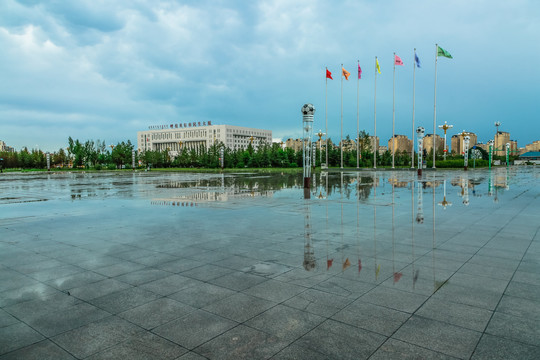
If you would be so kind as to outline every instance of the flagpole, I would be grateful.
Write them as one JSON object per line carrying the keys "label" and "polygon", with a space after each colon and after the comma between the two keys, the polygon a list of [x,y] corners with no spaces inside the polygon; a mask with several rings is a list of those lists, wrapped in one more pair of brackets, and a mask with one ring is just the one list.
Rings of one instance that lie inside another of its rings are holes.
{"label": "flagpole", "polygon": [[394,58],[393,64],[394,62],[393,69],[393,110],[392,123],[393,121],[392,128],[392,169],[394,169],[395,149],[395,70],[396,56],[394,51],[393,56],[394,54],[393,60]]}
{"label": "flagpole", "polygon": [[327,67],[324,68],[326,69],[325,76],[326,85],[325,88],[325,133],[326,131],[325,138],[326,160],[326,167],[328,170],[328,127],[327,108],[327,85],[328,75],[327,77],[328,72]]}
{"label": "flagpole", "polygon": [[340,147],[341,165],[341,169],[343,169],[343,64],[341,64],[342,69],[341,70],[341,138]]}
{"label": "flagpole", "polygon": [[[377,146],[376,137],[377,139],[376,124],[376,92],[377,68],[375,65],[375,78],[374,97],[374,139],[373,143],[374,143],[373,147],[374,159],[374,169],[376,169],[376,155],[378,151]],[[376,65],[377,63],[377,57],[375,57],[376,61]]]}
{"label": "flagpole", "polygon": [[437,85],[436,87],[437,81],[437,69],[438,49],[438,44],[435,44],[436,46],[435,69],[435,73],[434,94],[434,109],[433,130],[434,128],[433,135],[433,164],[432,168],[434,169],[436,168],[435,159],[436,145],[435,147],[436,141],[436,137],[435,139],[436,131],[436,95]]}
{"label": "flagpole", "polygon": [[416,48],[414,48],[413,70],[413,98],[412,119],[412,135],[411,139],[412,144],[411,155],[411,169],[414,169],[414,148],[415,134],[414,124],[415,118],[415,79],[416,59]]}
{"label": "flagpole", "polygon": [[[359,140],[360,142],[359,133],[359,76],[358,74],[357,81],[357,135],[356,147],[357,151],[356,158],[357,156],[357,169],[359,169]],[[358,61],[358,69],[359,67],[359,59]]]}

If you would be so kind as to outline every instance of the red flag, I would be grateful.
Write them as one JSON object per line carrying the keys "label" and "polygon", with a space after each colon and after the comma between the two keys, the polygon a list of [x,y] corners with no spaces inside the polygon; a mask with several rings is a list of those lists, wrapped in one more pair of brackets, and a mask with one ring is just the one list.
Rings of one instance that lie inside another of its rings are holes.
{"label": "red flag", "polygon": [[395,65],[404,65],[403,62],[399,56],[395,55]]}
{"label": "red flag", "polygon": [[332,80],[333,80],[331,72],[327,69],[326,70],[326,78],[328,78]]}
{"label": "red flag", "polygon": [[362,71],[360,66],[358,63],[358,79],[362,79],[361,78]]}

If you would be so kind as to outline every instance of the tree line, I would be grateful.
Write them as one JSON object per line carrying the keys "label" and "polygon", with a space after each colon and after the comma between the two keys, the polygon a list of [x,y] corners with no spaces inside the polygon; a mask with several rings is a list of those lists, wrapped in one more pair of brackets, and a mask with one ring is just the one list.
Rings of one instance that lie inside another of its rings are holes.
{"label": "tree line", "polygon": [[[251,143],[244,149],[231,149],[226,147],[221,143],[217,143],[208,148],[202,144],[198,149],[183,148],[173,157],[168,150],[158,151],[144,151],[139,154],[129,140],[120,142],[115,145],[107,146],[104,140],[87,140],[83,142],[69,137],[68,146],[50,154],[50,162],[51,168],[80,168],[101,170],[105,169],[132,168],[132,154],[134,154],[136,167],[152,168],[167,168],[171,167],[186,168],[221,168],[221,152],[223,152],[223,164],[225,168],[287,168],[302,167],[302,150],[296,151],[291,148],[283,148],[281,143],[270,144],[262,142],[255,147]],[[17,152],[0,152],[3,168],[22,169],[47,169],[46,153],[40,150],[24,148]],[[355,148],[343,150],[343,161],[344,167],[357,167],[357,155],[360,167],[373,167],[373,154],[368,134],[363,131],[359,135],[359,153]],[[339,167],[341,163],[341,152],[339,147],[334,145],[329,138],[328,145],[328,163],[330,167]],[[437,166],[460,167],[463,163],[463,157],[459,155],[449,155],[446,162],[442,162],[442,152],[437,154]],[[395,166],[411,166],[411,156],[409,152],[403,151],[396,151],[394,158]],[[377,166],[392,166],[392,156],[391,151],[377,154]],[[326,161],[326,152],[317,148],[315,152],[315,166],[319,166]],[[428,166],[431,166],[432,152],[423,154]],[[488,153],[481,149],[483,161],[488,159]],[[488,165],[479,160],[476,166],[483,166]]]}

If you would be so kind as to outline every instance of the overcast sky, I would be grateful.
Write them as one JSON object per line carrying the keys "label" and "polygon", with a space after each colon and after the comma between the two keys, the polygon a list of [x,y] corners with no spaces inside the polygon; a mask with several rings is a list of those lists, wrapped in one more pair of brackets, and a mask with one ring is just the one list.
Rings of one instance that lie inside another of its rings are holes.
{"label": "overcast sky", "polygon": [[416,72],[416,123],[432,134],[436,43],[452,54],[453,59],[439,58],[437,69],[437,125],[447,122],[454,125],[449,135],[465,130],[475,132],[483,143],[493,137],[495,120],[522,146],[540,138],[540,2],[533,0],[502,0],[316,1],[276,0],[272,1],[168,0],[63,0],[0,0],[0,139],[19,150],[24,146],[50,151],[67,146],[68,135],[82,140],[100,139],[110,143],[126,140],[136,141],[136,133],[153,125],[198,121],[271,129],[275,138],[299,137],[301,133],[301,106],[308,101],[316,105],[315,130],[325,128],[325,67],[332,71],[334,80],[328,82],[328,117],[330,138],[339,141],[340,131],[341,62],[352,75],[343,85],[344,134],[354,135],[356,130],[357,88],[356,71],[358,59],[363,70],[359,86],[360,129],[374,133],[374,58],[378,55],[382,73],[377,78],[377,134],[384,145],[392,133],[392,75],[393,51],[403,59],[405,65],[396,68],[396,133],[411,136],[413,72],[413,50],[415,46],[422,65]]}

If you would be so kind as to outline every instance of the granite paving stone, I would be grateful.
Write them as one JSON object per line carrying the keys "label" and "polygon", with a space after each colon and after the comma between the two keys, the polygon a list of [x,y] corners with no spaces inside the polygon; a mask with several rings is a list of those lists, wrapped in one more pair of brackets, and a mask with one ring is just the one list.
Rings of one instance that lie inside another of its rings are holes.
{"label": "granite paving stone", "polygon": [[469,329],[483,332],[487,325],[491,317],[493,312],[489,310],[468,305],[446,301],[436,298],[430,298],[421,308],[417,310],[415,314],[423,317],[448,323]]}
{"label": "granite paving stone", "polygon": [[246,294],[262,298],[270,301],[277,302],[281,302],[285,301],[298,294],[306,290],[306,288],[297,285],[293,285],[280,281],[270,279],[269,280],[243,291]]}
{"label": "granite paving stone", "polygon": [[18,320],[8,313],[1,309],[0,310],[0,328],[8,326],[19,322],[19,320]]}
{"label": "granite paving stone", "polygon": [[50,312],[58,311],[75,305],[81,302],[79,299],[57,290],[55,292],[47,294],[41,297],[33,297],[35,299],[24,302],[20,302],[10,306],[4,307],[4,310],[16,317],[25,321],[39,317]]}
{"label": "granite paving stone", "polygon": [[135,307],[157,299],[160,296],[153,292],[137,287],[129,288],[105,295],[101,297],[90,300],[88,301],[97,307],[106,311],[112,314],[115,314],[126,311]]}
{"label": "granite paving stone", "polygon": [[308,333],[294,343],[295,344],[323,354],[328,358],[335,359],[367,359],[386,339],[386,337],[369,331],[331,320],[327,320],[319,326]]}
{"label": "granite paving stone", "polygon": [[241,293],[237,293],[209,305],[202,309],[238,322],[243,322],[259,314],[276,305],[277,303]]}
{"label": "granite paving stone", "polygon": [[181,275],[203,281],[209,281],[223,276],[234,272],[234,270],[220,266],[217,266],[209,264],[204,264],[206,265],[201,266],[181,272]]}
{"label": "granite paving stone", "polygon": [[418,309],[427,299],[428,297],[424,295],[412,293],[405,291],[378,286],[366,294],[361,297],[362,301],[404,312],[412,313]]}
{"label": "granite paving stone", "polygon": [[114,316],[111,316],[103,319],[53,337],[51,340],[77,358],[84,358],[109,348],[120,343],[124,342],[141,333],[142,329],[126,321]]}
{"label": "granite paving stone", "polygon": [[147,303],[118,314],[121,317],[148,330],[150,330],[166,323],[184,316],[195,310],[195,308],[169,298],[161,298]]}
{"label": "granite paving stone", "polygon": [[190,350],[208,341],[230,329],[238,325],[238,323],[224,318],[220,316],[201,310],[196,310],[183,317],[158,327],[153,330],[153,332],[173,342]]}
{"label": "granite paving stone", "polygon": [[504,294],[508,295],[523,298],[531,300],[540,300],[540,285],[535,285],[528,283],[524,283],[516,281],[511,281],[506,290]]}
{"label": "granite paving stone", "polygon": [[303,311],[282,305],[278,305],[245,322],[245,324],[251,327],[268,333],[281,339],[288,340],[290,343],[302,336],[323,322],[325,318]]}
{"label": "granite paving stone", "polygon": [[2,356],[0,356],[0,360],[17,360],[21,359],[28,360],[43,360],[47,359],[54,360],[74,360],[75,358],[64,350],[49,340],[44,340],[12,352],[6,354]]}
{"label": "granite paving stone", "polygon": [[294,308],[302,310],[324,317],[330,317],[342,309],[347,305],[353,301],[349,298],[334,294],[314,289],[309,289],[284,302],[283,304]]}
{"label": "granite paving stone", "polygon": [[175,274],[153,281],[144,284],[140,286],[142,288],[162,296],[166,296],[177,292],[187,288],[197,286],[203,283],[202,282],[191,278],[176,274]]}
{"label": "granite paving stone", "polygon": [[390,338],[368,359],[373,360],[404,360],[423,359],[446,360],[456,359],[455,357],[447,355],[405,342]]}
{"label": "granite paving stone", "polygon": [[332,319],[367,330],[387,336],[392,335],[410,316],[410,314],[403,312],[365,302],[364,302],[362,298],[353,302],[339,312],[332,316]]}
{"label": "granite paving stone", "polygon": [[166,277],[172,275],[168,272],[156,269],[150,268],[146,268],[131,272],[115,277],[116,280],[136,286],[140,286],[140,285]]}
{"label": "granite paving stone", "polygon": [[328,356],[311,349],[299,346],[295,344],[292,344],[281,351],[270,359],[275,360],[288,360],[292,359],[299,360],[327,360]]}
{"label": "granite paving stone", "polygon": [[195,286],[186,288],[168,296],[168,297],[197,308],[201,308],[209,305],[229,296],[236,294],[237,292],[226,288],[207,283],[202,283]]}
{"label": "granite paving stone", "polygon": [[194,351],[210,359],[228,359],[232,360],[239,359],[253,360],[262,359],[268,359],[289,344],[289,343],[269,334],[243,325],[239,325],[196,348]]}
{"label": "granite paving stone", "polygon": [[136,360],[163,360],[176,359],[187,351],[186,349],[169,341],[151,333],[141,333],[133,336],[124,342],[111,347],[87,358],[89,360],[123,359]]}
{"label": "granite paving stone", "polygon": [[487,334],[484,334],[480,340],[471,359],[476,360],[506,360],[510,359],[531,360],[536,360],[540,358],[540,346],[534,346],[500,337]]}
{"label": "granite paving stone", "polygon": [[263,282],[269,280],[263,277],[249,274],[241,272],[234,272],[223,276],[209,281],[211,283],[215,285],[221,286],[232,290],[241,291],[249,288]]}
{"label": "granite paving stone", "polygon": [[498,336],[536,346],[540,346],[540,325],[538,320],[534,318],[526,318],[514,316],[499,312],[496,311],[491,319],[485,332],[488,334]]}
{"label": "granite paving stone", "polygon": [[126,283],[113,279],[106,279],[103,280],[71,289],[70,292],[71,296],[87,301],[107,295],[112,293],[132,287],[132,286]]}
{"label": "granite paving stone", "polygon": [[530,300],[525,298],[521,298],[517,297],[504,295],[501,300],[496,310],[498,312],[513,316],[516,316],[530,319],[540,321],[540,311],[537,310],[540,309],[540,298],[535,300]]}
{"label": "granite paving stone", "polygon": [[44,339],[43,335],[40,334],[36,331],[24,323],[19,322],[5,327],[0,328],[0,355],[2,355],[17,349],[19,349],[38,342]]}
{"label": "granite paving stone", "polygon": [[438,352],[448,355],[460,358],[467,358],[471,356],[482,333],[434,320],[418,316],[413,316],[399,328],[400,329],[391,337],[395,339],[400,340]]}
{"label": "granite paving stone", "polygon": [[54,311],[44,311],[38,316],[30,318],[26,322],[35,329],[45,336],[50,337],[61,333],[87,324],[109,316],[109,313],[87,303],[77,303],[77,304],[69,307]]}

